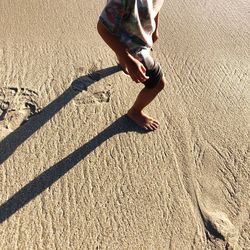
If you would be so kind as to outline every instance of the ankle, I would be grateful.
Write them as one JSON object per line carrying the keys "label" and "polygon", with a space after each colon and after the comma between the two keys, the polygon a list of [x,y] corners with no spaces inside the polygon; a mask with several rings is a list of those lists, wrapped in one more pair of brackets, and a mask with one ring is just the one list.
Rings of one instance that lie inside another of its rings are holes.
{"label": "ankle", "polygon": [[142,109],[134,108],[136,107],[131,107],[128,111],[128,113],[136,113],[139,114],[137,113],[141,114],[142,113]]}

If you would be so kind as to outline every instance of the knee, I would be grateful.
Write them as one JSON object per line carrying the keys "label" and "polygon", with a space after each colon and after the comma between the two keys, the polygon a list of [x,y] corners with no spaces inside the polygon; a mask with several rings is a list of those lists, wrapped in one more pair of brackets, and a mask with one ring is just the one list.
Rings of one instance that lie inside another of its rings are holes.
{"label": "knee", "polygon": [[165,86],[166,82],[166,81],[164,77],[162,77],[162,79],[158,82],[157,86],[156,86],[159,91],[159,92],[163,90]]}

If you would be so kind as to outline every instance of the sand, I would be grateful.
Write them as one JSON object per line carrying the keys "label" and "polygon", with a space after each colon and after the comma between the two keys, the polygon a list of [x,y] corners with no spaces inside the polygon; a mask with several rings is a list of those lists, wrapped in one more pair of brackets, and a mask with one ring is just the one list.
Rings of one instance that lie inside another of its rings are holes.
{"label": "sand", "polygon": [[114,54],[104,43],[96,32],[96,22],[105,0],[96,1],[0,0],[0,202],[0,249],[164,249],[250,249],[250,33],[250,3],[246,0],[227,0],[209,1],[201,0],[165,1],[160,18],[160,38],[154,48],[153,56],[161,63],[168,85],[146,110],[150,115],[158,118],[161,124],[160,129],[152,133],[144,133],[124,116],[141,88],[122,73],[116,65]]}

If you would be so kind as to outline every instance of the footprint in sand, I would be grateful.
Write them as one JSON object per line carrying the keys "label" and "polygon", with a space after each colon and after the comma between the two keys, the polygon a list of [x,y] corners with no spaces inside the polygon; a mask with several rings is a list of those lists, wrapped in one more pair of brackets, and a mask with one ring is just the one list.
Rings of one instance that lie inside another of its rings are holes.
{"label": "footprint in sand", "polygon": [[[121,66],[117,65],[110,67],[97,70],[102,67],[99,66],[101,65],[97,66],[97,64],[93,64],[93,65],[89,70],[87,75],[80,77],[73,82],[71,86],[72,90],[79,92],[77,96],[74,100],[74,104],[78,105],[77,106],[86,104],[90,104],[107,103],[110,101],[111,97],[111,93],[110,88],[111,84],[105,85],[106,90],[100,89],[100,86],[93,86],[93,84],[104,78],[112,75],[116,73],[121,71]],[[108,90],[107,88],[108,85]]]}
{"label": "footprint in sand", "polygon": [[110,95],[111,95],[109,90],[107,91],[101,91],[93,93],[94,98],[100,103],[105,102],[109,102],[110,100]]}
{"label": "footprint in sand", "polygon": [[81,105],[92,104],[94,105],[100,103],[107,103],[111,100],[110,99],[111,94],[109,90],[105,91],[89,92],[84,92],[79,95],[74,100],[74,104],[78,106]]}
{"label": "footprint in sand", "polygon": [[86,76],[78,78],[78,79],[73,82],[71,88],[75,91],[81,92],[81,93],[80,95],[79,93],[77,98],[75,98],[74,102],[76,105],[87,104],[106,103],[110,101],[111,94],[110,90],[102,90],[98,91],[94,90],[96,88],[89,88],[92,84],[98,81],[102,78],[102,74],[99,72],[95,72]]}
{"label": "footprint in sand", "polygon": [[27,121],[33,115],[39,112],[40,109],[36,101],[38,94],[34,91],[24,88],[16,88],[10,87],[8,88],[0,88],[0,140],[7,136],[8,134],[12,132]]}

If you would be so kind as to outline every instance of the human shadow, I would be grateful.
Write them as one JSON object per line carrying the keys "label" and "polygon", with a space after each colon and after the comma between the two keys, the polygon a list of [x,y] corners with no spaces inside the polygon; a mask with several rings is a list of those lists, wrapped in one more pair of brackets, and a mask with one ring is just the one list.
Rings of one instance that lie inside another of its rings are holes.
{"label": "human shadow", "polygon": [[88,142],[54,165],[49,168],[22,188],[15,194],[4,203],[0,207],[0,223],[4,222],[7,219],[16,212],[49,187],[64,175],[70,170],[79,162],[103,143],[113,136],[118,134],[132,131],[142,133],[146,132],[143,130],[133,122],[125,115],[118,119],[108,127]]}
{"label": "human shadow", "polygon": [[81,77],[73,81],[70,87],[62,94],[56,99],[49,104],[39,113],[33,116],[25,123],[3,139],[0,143],[0,165],[16,150],[18,146],[19,146],[48,121],[68,103],[77,95],[83,90],[87,91],[87,88],[92,84],[96,82],[121,70],[121,67],[118,65],[96,71]]}

